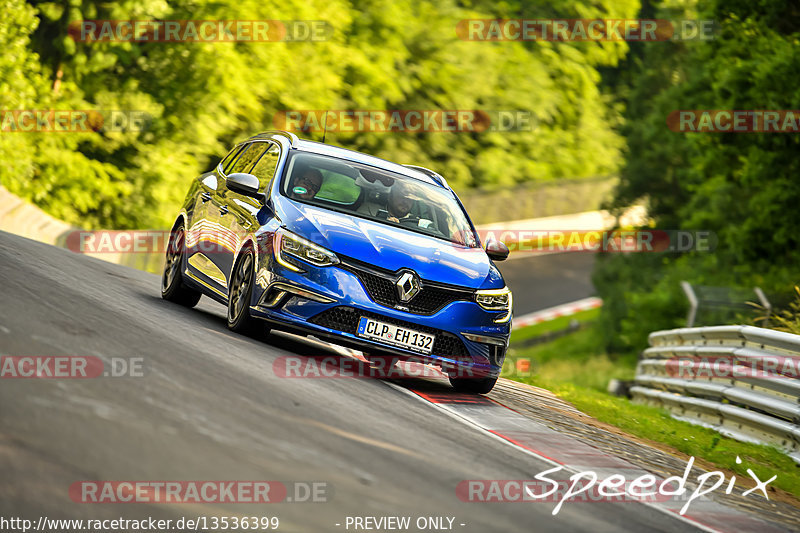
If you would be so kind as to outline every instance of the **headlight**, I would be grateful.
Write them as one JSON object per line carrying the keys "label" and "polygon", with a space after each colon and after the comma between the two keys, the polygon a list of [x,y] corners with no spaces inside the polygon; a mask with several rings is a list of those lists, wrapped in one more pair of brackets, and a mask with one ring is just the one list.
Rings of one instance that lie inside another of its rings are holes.
{"label": "headlight", "polygon": [[475,301],[484,309],[488,311],[505,311],[504,315],[494,320],[495,323],[504,323],[511,319],[512,305],[512,293],[506,286],[502,289],[478,290],[475,294]]}
{"label": "headlight", "polygon": [[287,261],[282,255],[285,255],[298,258],[313,265],[321,267],[337,264],[340,262],[337,256],[328,250],[282,228],[275,233],[274,251],[277,262],[287,268],[296,272],[302,271],[297,265]]}

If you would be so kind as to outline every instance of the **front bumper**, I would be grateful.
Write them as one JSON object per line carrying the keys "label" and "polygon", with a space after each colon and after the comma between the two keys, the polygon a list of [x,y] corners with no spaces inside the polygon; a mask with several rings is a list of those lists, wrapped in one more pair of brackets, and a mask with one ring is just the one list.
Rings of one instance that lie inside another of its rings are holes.
{"label": "front bumper", "polygon": [[[432,314],[422,315],[392,308],[377,303],[370,297],[361,278],[345,265],[319,267],[303,264],[303,273],[294,272],[275,261],[271,254],[264,254],[256,276],[256,284],[251,305],[251,314],[269,322],[274,328],[307,335],[313,335],[325,340],[375,354],[390,354],[401,358],[417,360],[441,366],[445,371],[466,375],[497,377],[500,373],[510,332],[511,323],[494,324],[497,313],[485,311],[473,301],[458,300],[448,303]],[[361,337],[356,334],[358,320],[364,316],[433,334],[435,339],[432,353],[427,355]],[[480,337],[483,343],[468,339],[464,334]]]}

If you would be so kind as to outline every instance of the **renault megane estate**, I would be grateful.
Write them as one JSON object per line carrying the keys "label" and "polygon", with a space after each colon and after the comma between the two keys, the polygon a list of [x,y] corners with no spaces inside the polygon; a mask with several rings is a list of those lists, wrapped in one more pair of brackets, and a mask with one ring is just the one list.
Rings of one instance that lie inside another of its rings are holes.
{"label": "renault megane estate", "polygon": [[494,262],[506,259],[509,251],[503,243],[490,239],[483,246],[461,202],[441,175],[419,166],[401,165],[350,150],[304,140],[288,132],[264,132],[236,145],[213,170],[194,179],[171,233],[162,282],[162,297],[192,307],[203,294],[227,306],[228,328],[238,332],[274,329],[307,335],[360,350],[369,358],[412,359],[441,367],[456,390],[473,393],[488,393],[501,372],[511,327],[512,296]]}

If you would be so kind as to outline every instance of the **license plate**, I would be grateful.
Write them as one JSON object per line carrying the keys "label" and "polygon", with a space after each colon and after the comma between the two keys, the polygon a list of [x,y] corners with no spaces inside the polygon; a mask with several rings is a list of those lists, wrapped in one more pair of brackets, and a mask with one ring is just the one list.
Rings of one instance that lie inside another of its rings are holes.
{"label": "license plate", "polygon": [[365,317],[361,317],[357,332],[358,336],[380,341],[384,343],[402,347],[414,351],[426,354],[431,354],[435,336],[406,328],[386,323]]}

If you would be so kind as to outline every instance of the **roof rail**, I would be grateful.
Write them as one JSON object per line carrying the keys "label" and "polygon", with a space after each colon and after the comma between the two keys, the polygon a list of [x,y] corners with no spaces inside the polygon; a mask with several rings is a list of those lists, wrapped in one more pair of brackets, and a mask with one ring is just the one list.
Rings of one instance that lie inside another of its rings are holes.
{"label": "roof rail", "polygon": [[269,137],[275,135],[280,135],[285,137],[289,140],[292,145],[297,141],[298,141],[298,137],[293,133],[287,131],[279,130],[269,130],[267,131],[261,132],[252,136],[245,140],[250,140]]}
{"label": "roof rail", "polygon": [[415,165],[411,165],[405,164],[404,167],[419,171],[423,173],[437,181],[442,186],[449,189],[449,186],[446,181],[444,177],[432,170],[421,166]]}

